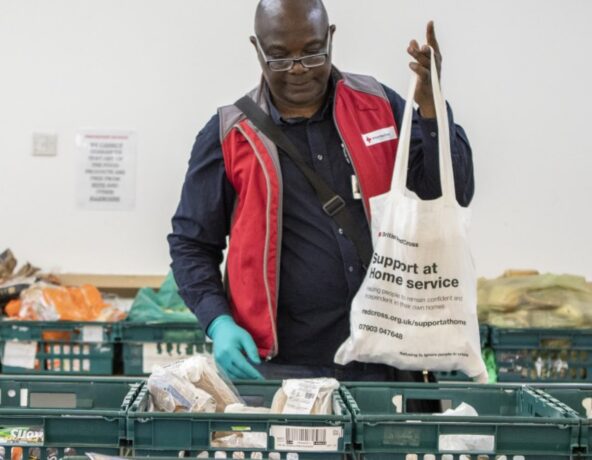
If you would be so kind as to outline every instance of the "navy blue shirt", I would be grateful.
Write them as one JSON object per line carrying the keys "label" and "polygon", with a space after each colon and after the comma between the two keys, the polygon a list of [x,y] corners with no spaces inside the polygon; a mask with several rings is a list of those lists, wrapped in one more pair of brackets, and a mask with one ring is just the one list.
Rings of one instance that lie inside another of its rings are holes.
{"label": "navy blue shirt", "polygon": [[[283,228],[277,320],[279,355],[273,360],[282,363],[317,365],[332,365],[335,351],[349,335],[349,313],[351,301],[362,281],[365,273],[355,247],[331,218],[324,213],[314,190],[295,164],[281,150],[279,155],[283,181]],[[219,136],[219,118],[216,114],[198,135],[192,153],[178,209],[172,221],[173,231],[168,237],[172,259],[172,268],[181,295],[205,328],[217,316],[230,313],[222,283],[219,267],[230,226],[230,218],[236,194],[226,176]],[[331,90],[324,106],[309,119],[282,119],[271,102],[271,116],[298,148],[304,159],[328,184],[333,190],[344,198],[354,218],[360,225],[366,238],[371,239],[361,200],[353,198],[351,182],[353,169],[344,153],[332,116],[333,99]],[[440,193],[436,119],[423,119],[415,113],[412,135],[407,186],[423,199],[437,198]],[[452,113],[449,108],[453,161],[457,199],[461,205],[468,205],[474,192],[473,170],[470,146],[463,130],[453,122]],[[391,89],[384,87],[393,110],[397,126],[401,125],[405,101]]]}

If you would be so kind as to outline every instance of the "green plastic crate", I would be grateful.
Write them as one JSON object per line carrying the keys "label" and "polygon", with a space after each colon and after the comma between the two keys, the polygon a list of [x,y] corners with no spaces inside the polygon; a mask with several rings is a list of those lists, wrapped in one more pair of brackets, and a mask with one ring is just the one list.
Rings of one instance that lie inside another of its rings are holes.
{"label": "green plastic crate", "polygon": [[[0,361],[2,361],[2,372],[9,374],[48,374],[71,375],[112,375],[114,370],[115,346],[117,324],[101,322],[75,322],[57,321],[53,322],[37,321],[0,321]],[[14,360],[15,355],[19,357],[18,361]]]}
{"label": "green plastic crate", "polygon": [[[336,415],[235,414],[211,413],[179,413],[147,412],[149,401],[149,395],[146,387],[141,390],[128,413],[127,436],[135,456],[177,457],[181,451],[187,457],[195,457],[206,452],[213,458],[216,451],[226,451],[229,459],[236,450],[244,453],[247,459],[256,451],[265,458],[295,459],[297,455],[298,460],[341,459],[346,458],[351,449],[352,433],[352,419],[339,392],[334,392],[333,405]],[[238,392],[248,405],[270,407],[273,397],[282,383],[275,381],[247,382],[234,382]],[[211,442],[216,433],[242,433],[240,432],[256,433],[263,443],[260,448],[223,448],[215,446]],[[310,451],[312,442],[316,443],[314,447],[316,451]],[[285,443],[280,440],[285,435]]]}
{"label": "green plastic crate", "polygon": [[145,375],[150,374],[154,365],[161,365],[189,357],[197,353],[201,353],[207,349],[204,330],[196,323],[172,323],[150,322],[143,323],[121,322],[120,337],[123,350],[123,374],[128,375]]}
{"label": "green plastic crate", "polygon": [[523,329],[501,328],[492,327],[490,335],[491,345],[495,352],[499,382],[592,382],[592,330],[574,329]]}
{"label": "green plastic crate", "polygon": [[539,388],[576,411],[580,415],[582,422],[581,436],[580,437],[581,450],[586,452],[586,457],[592,457],[592,384],[537,384],[532,387]]}
{"label": "green plastic crate", "polygon": [[29,451],[34,449],[41,454],[40,458],[59,458],[68,453],[83,454],[88,451],[114,455],[120,454],[120,448],[125,444],[126,412],[134,397],[141,387],[143,383],[130,379],[69,377],[57,376],[0,376],[0,445],[6,449],[6,458],[10,458],[10,449],[15,447],[24,449],[24,459],[29,458]]}
{"label": "green plastic crate", "polygon": [[[521,386],[503,385],[448,384],[362,383],[344,384],[341,391],[354,417],[355,448],[360,459],[383,460],[434,458],[457,459],[459,455],[477,455],[481,458],[496,458],[501,455],[510,456],[523,456],[527,459],[570,458],[580,451],[579,437],[580,421],[575,411],[539,390]],[[406,408],[408,400],[439,400],[453,408],[464,402],[475,408],[480,415],[476,417],[407,413]],[[453,450],[448,442],[476,435],[485,437],[486,447],[476,450]]]}
{"label": "green plastic crate", "polygon": [[[450,371],[448,372],[436,372],[435,374],[437,381],[442,382],[449,381],[453,381],[468,382],[472,380],[467,375],[460,371]],[[489,342],[489,327],[484,324],[479,324],[480,337],[481,349],[485,348]]]}

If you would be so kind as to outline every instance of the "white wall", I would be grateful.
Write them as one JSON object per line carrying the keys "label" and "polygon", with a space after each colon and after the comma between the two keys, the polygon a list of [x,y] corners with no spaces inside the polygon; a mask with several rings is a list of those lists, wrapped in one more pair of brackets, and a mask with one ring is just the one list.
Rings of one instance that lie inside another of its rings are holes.
{"label": "white wall", "polygon": [[[259,80],[254,52],[248,42],[256,0],[93,0],[0,0],[0,248],[9,246],[22,261],[27,259],[45,268],[80,272],[158,274],[166,272],[169,259],[166,241],[194,136],[219,105],[230,103]],[[592,2],[585,0],[422,0],[325,0],[331,19],[337,26],[334,44],[335,63],[344,70],[372,74],[405,94],[408,81],[406,47],[410,38],[424,39],[424,23],[434,18],[443,56],[443,89],[471,140],[476,167],[477,192],[473,204],[473,249],[479,273],[491,277],[510,267],[534,267],[544,271],[577,273],[592,277],[591,218],[592,129],[589,49],[592,43]],[[86,127],[136,130],[139,137],[136,208],[133,212],[80,211],[76,207],[76,131]],[[31,156],[31,133],[36,130],[55,131],[59,136],[59,154],[51,159]]]}

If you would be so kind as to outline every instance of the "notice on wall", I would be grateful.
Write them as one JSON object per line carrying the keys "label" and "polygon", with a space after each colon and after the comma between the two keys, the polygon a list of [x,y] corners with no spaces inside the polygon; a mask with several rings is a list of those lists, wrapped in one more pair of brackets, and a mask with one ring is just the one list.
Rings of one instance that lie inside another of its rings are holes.
{"label": "notice on wall", "polygon": [[133,209],[135,203],[137,136],[135,132],[129,131],[83,130],[78,133],[76,140],[79,160],[78,173],[77,204],[80,209],[93,210],[119,210],[128,211]]}

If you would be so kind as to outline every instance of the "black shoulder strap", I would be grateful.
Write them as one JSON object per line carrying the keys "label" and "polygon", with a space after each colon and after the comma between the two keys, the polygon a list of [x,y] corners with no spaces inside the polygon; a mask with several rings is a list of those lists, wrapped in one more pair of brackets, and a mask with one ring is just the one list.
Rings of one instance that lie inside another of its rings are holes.
{"label": "black shoulder strap", "polygon": [[316,172],[305,163],[297,148],[287,136],[259,106],[249,96],[244,96],[233,104],[240,109],[254,125],[287,154],[293,163],[297,165],[315,190],[325,213],[333,218],[334,220],[355,245],[359,256],[364,266],[368,267],[372,254],[372,248],[367,239],[361,237],[360,228],[356,223],[347,208],[344,199],[334,192]]}

